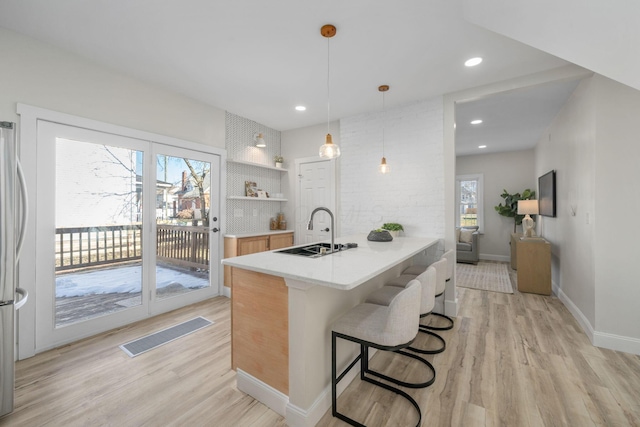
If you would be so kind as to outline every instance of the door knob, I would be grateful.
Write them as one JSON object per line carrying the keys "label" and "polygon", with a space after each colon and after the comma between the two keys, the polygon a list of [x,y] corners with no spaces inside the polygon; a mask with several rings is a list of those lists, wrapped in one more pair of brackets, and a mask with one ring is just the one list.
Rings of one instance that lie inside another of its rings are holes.
{"label": "door knob", "polygon": [[214,232],[214,233],[219,231],[219,229],[214,227],[211,231]]}
{"label": "door knob", "polygon": [[331,230],[327,227],[328,228],[326,228],[320,231],[328,232]]}

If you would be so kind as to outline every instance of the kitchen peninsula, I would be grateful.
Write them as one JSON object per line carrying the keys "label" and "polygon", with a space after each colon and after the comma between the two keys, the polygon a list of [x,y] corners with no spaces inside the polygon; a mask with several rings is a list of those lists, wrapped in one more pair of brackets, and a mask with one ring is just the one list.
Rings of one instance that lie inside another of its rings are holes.
{"label": "kitchen peninsula", "polygon": [[[431,238],[399,237],[390,242],[369,242],[364,234],[336,238],[336,244],[356,243],[358,247],[315,258],[305,257],[271,251],[225,259],[221,263],[231,267],[232,325],[232,368],[237,371],[238,388],[254,397],[285,417],[289,426],[314,426],[331,405],[330,387],[331,361],[330,326],[338,316],[365,300],[368,294],[399,274],[411,264],[429,264],[438,259],[442,251],[442,240]],[[339,365],[346,365],[358,351],[357,346],[344,343],[338,350]]]}

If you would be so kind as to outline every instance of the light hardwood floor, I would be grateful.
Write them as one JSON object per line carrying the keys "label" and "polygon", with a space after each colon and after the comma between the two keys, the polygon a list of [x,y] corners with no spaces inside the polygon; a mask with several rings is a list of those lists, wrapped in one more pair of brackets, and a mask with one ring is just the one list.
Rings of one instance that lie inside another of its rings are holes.
{"label": "light hardwood floor", "polygon": [[[640,356],[593,347],[572,317],[557,298],[530,294],[506,294],[458,288],[460,309],[454,329],[441,333],[447,341],[447,351],[429,358],[438,371],[435,385],[423,390],[409,390],[423,408],[423,426],[640,426]],[[0,425],[44,426],[284,426],[284,419],[235,388],[235,372],[230,370],[230,340],[229,299],[220,297],[17,362],[16,376],[16,410],[0,420]],[[409,404],[390,393],[356,379],[339,399],[341,410],[371,426],[415,425],[415,416]],[[214,321],[214,325],[133,359],[117,348],[120,344],[199,315]],[[399,356],[378,352],[372,362],[372,367],[406,378],[420,378],[415,365]],[[341,426],[346,424],[332,418],[329,410],[318,426]],[[424,344],[422,333],[417,344]]]}

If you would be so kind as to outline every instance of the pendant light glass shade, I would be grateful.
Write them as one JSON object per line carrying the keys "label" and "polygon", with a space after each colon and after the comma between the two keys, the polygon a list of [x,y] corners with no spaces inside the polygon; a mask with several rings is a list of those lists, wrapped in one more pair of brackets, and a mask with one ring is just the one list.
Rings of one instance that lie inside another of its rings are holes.
{"label": "pendant light glass shade", "polygon": [[322,145],[319,150],[319,156],[325,158],[335,158],[340,156],[340,150],[339,146],[333,143],[331,134],[327,134],[325,144]]}
{"label": "pendant light glass shade", "polygon": [[330,82],[329,78],[330,74],[330,40],[336,33],[336,29],[334,25],[326,24],[321,29],[321,35],[327,39],[327,133],[325,143],[319,148],[319,156],[323,158],[335,158],[340,156],[340,149],[337,144],[333,144],[331,133],[329,133],[330,119]]}
{"label": "pendant light glass shade", "polygon": [[390,172],[390,167],[387,165],[385,157],[382,157],[381,163],[379,166],[379,171],[384,174]]}

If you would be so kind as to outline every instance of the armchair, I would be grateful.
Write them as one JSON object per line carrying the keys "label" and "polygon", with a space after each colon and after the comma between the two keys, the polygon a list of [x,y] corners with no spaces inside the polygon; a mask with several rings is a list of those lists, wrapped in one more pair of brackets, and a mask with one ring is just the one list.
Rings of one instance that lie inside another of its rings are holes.
{"label": "armchair", "polygon": [[478,264],[479,259],[479,251],[478,238],[479,234],[478,230],[479,226],[468,226],[466,227],[456,228],[456,256],[457,262]]}

